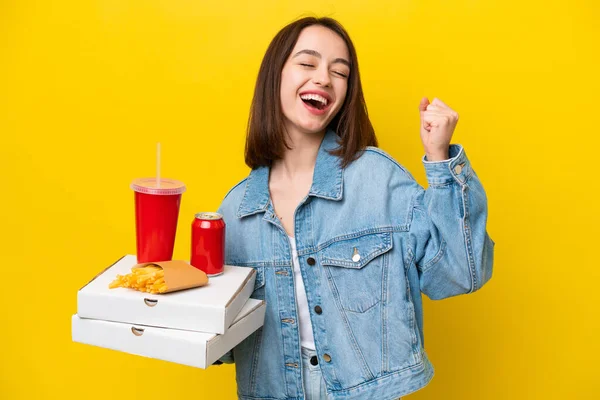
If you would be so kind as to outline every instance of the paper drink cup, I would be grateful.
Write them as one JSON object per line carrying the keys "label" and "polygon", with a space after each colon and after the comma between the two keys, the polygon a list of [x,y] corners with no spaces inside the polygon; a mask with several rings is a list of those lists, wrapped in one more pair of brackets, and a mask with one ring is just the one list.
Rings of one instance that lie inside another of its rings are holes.
{"label": "paper drink cup", "polygon": [[182,182],[170,179],[162,178],[157,182],[157,178],[141,178],[133,181],[131,187],[134,191],[135,200],[137,263],[149,262],[168,261],[172,260],[182,193],[186,190],[185,186]]}

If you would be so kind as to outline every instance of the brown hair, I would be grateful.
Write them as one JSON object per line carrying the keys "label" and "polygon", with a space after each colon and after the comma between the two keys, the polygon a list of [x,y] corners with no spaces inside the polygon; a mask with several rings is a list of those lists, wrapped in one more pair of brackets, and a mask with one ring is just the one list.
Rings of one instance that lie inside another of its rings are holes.
{"label": "brown hair", "polygon": [[359,157],[362,150],[367,146],[377,146],[377,141],[373,127],[369,119],[360,79],[356,51],[348,34],[339,22],[331,18],[306,17],[293,22],[281,29],[271,42],[262,61],[257,79],[248,122],[245,152],[245,162],[252,169],[261,166],[271,166],[273,161],[282,158],[286,147],[284,119],[280,101],[280,87],[283,67],[295,45],[302,30],[313,25],[319,25],[327,28],[338,34],[346,43],[350,57],[350,70],[346,97],[342,106],[327,128],[336,131],[341,146],[329,153],[341,158],[343,168]]}

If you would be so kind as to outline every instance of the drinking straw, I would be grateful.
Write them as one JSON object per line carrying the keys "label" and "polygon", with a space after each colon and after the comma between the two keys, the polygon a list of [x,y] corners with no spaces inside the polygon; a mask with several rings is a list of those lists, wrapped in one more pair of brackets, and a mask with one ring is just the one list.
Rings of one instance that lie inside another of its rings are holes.
{"label": "drinking straw", "polygon": [[158,188],[160,188],[160,142],[158,142],[157,145],[157,152],[156,171],[156,183]]}

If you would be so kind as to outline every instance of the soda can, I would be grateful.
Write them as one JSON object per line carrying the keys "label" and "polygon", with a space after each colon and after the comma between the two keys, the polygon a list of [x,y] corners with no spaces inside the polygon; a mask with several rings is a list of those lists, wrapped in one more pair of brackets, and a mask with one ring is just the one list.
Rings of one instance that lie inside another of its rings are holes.
{"label": "soda can", "polygon": [[221,275],[224,271],[225,243],[225,223],[221,214],[214,212],[203,212],[196,214],[192,226],[191,251],[190,261],[191,265],[205,272],[209,277]]}

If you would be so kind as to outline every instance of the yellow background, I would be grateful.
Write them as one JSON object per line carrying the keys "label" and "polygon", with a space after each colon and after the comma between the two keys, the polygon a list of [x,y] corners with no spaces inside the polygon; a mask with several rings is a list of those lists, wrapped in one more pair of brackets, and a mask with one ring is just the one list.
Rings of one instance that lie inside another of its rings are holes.
{"label": "yellow background", "polygon": [[164,176],[183,180],[189,189],[183,196],[175,253],[176,258],[188,258],[190,224],[195,212],[216,210],[227,190],[250,172],[243,162],[245,127],[258,66],[270,40],[283,25],[307,13],[332,16],[344,23],[357,47],[368,107],[382,147],[412,171],[421,184],[426,185],[421,158],[418,105],[421,96],[438,97],[461,114],[452,142],[463,144],[489,196],[489,231],[496,244],[494,277],[480,292],[436,302],[425,299],[425,345],[435,367],[434,380],[407,399],[600,399],[598,330],[599,270],[594,253],[598,245],[598,83],[599,6],[593,1],[379,1],[368,5],[363,1],[205,1],[157,0],[55,1],[1,0],[0,5],[0,127],[2,271],[0,281],[0,399],[68,398],[111,399],[154,398],[235,399],[234,365],[202,370],[70,342],[70,316],[76,312],[76,291],[98,272],[123,254],[136,252],[131,179],[154,174],[155,143],[162,142]]}

